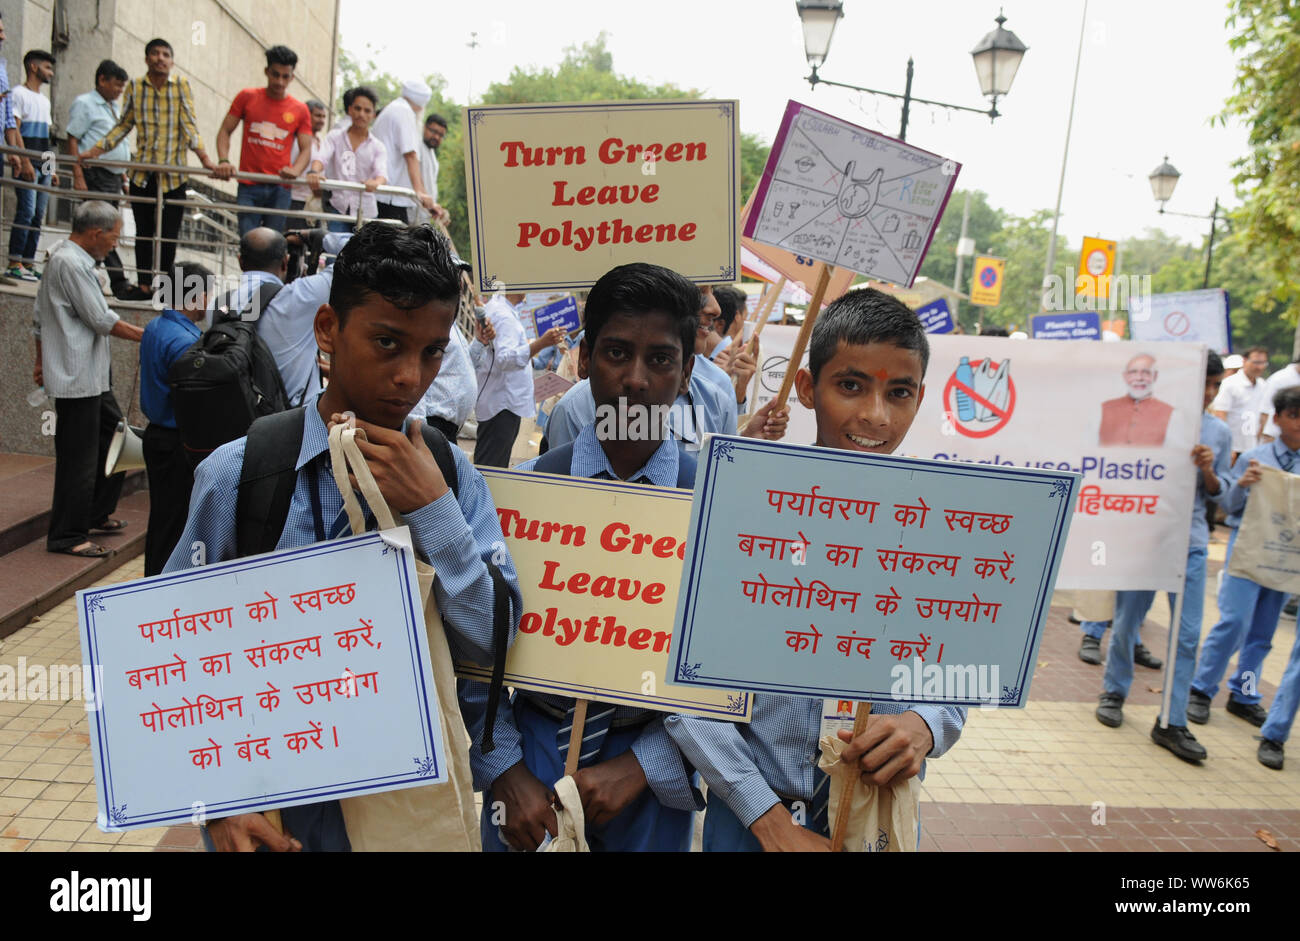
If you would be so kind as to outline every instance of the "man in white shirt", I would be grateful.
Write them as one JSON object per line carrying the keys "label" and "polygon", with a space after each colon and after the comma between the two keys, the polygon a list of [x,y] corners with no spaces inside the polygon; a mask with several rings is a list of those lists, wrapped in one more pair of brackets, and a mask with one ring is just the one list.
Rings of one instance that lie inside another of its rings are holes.
{"label": "man in white shirt", "polygon": [[[415,191],[420,205],[433,214],[441,212],[434,199],[425,189],[420,169],[418,149],[423,147],[418,115],[431,98],[431,89],[422,81],[414,80],[403,83],[401,97],[387,104],[371,128],[371,134],[384,144],[388,157],[387,185],[409,188]],[[395,219],[408,224],[412,222],[411,211],[416,204],[408,197],[378,194],[378,217]]]}
{"label": "man in white shirt", "polygon": [[484,307],[485,322],[491,329],[487,331],[482,323],[469,350],[478,383],[478,397],[475,410],[478,423],[474,463],[487,466],[508,467],[513,446],[519,431],[521,418],[535,415],[532,357],[543,349],[556,344],[563,335],[562,328],[553,328],[530,343],[518,314],[519,307],[525,297],[523,293],[497,294]]}
{"label": "man in white shirt", "polygon": [[107,305],[94,272],[95,263],[115,247],[122,227],[118,210],[106,201],[86,200],[73,211],[71,235],[52,252],[36,298],[33,331],[36,341],[34,380],[54,399],[57,419],[55,429],[55,478],[47,544],[48,551],[93,558],[111,555],[114,551],[89,540],[91,532],[118,535],[127,523],[113,518],[125,474],[103,475],[108,446],[123,415],[110,387],[110,335],[139,343],[144,330],[119,318]]}
{"label": "man in white shirt", "polygon": [[1266,443],[1280,437],[1280,430],[1273,418],[1273,399],[1277,392],[1295,386],[1300,386],[1300,361],[1296,361],[1272,374],[1265,383],[1263,399],[1260,404],[1260,425],[1262,429],[1260,443]]}
{"label": "man in white shirt", "polygon": [[475,370],[469,354],[467,344],[458,327],[450,332],[450,340],[444,353],[438,375],[426,391],[425,396],[410,414],[412,418],[419,418],[439,429],[451,443],[457,440],[460,428],[474,411],[478,391]]}
{"label": "man in white shirt", "polygon": [[[426,117],[423,128],[423,139],[424,145],[419,152],[419,160],[423,185],[426,192],[436,201],[438,197],[438,178],[440,166],[437,151],[447,134],[447,120],[437,113],[432,113]],[[434,217],[423,205],[414,207],[416,224],[428,222]],[[446,226],[450,218],[446,210],[439,210],[438,219]]]}
{"label": "man in white shirt", "polygon": [[1245,352],[1241,369],[1223,381],[1218,395],[1210,406],[1212,414],[1227,423],[1232,436],[1231,445],[1233,462],[1239,453],[1252,449],[1258,444],[1259,416],[1265,409],[1266,380],[1262,377],[1268,366],[1268,349],[1256,345]]}

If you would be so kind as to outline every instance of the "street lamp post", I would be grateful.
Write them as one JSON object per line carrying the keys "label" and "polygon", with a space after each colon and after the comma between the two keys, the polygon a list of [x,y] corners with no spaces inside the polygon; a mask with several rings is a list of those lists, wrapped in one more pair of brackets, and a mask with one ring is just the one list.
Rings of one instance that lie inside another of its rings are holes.
{"label": "street lamp post", "polygon": [[1002,28],[1006,18],[1000,14],[995,19],[998,27],[986,35],[971,53],[983,95],[991,99],[991,107],[986,110],[915,97],[911,93],[914,70],[913,58],[908,59],[904,94],[898,94],[830,80],[820,77],[819,70],[827,56],[836,23],[843,15],[843,0],[797,0],[796,7],[803,27],[806,57],[812,72],[807,79],[814,90],[819,83],[903,100],[899,140],[905,140],[912,102],[987,115],[991,121],[1001,115],[997,108],[997,99],[1007,94],[1027,47],[1011,32]]}
{"label": "street lamp post", "polygon": [[1163,162],[1148,176],[1154,197],[1160,204],[1158,213],[1181,216],[1188,218],[1211,219],[1211,224],[1208,240],[1206,264],[1203,280],[1203,290],[1208,288],[1211,271],[1213,250],[1217,226],[1217,217],[1219,208],[1217,196],[1210,216],[1177,212],[1166,210],[1165,204],[1171,197],[1181,175],[1165,156]]}

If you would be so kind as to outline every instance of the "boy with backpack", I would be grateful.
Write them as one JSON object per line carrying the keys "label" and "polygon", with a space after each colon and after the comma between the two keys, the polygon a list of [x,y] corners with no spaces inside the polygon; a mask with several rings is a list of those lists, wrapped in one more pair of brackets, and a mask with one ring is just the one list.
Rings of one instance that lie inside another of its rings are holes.
{"label": "boy with backpack", "polygon": [[[302,407],[255,421],[247,436],[220,447],[198,467],[186,530],[164,571],[320,542],[350,534],[341,496],[330,469],[328,428],[352,416],[368,438],[356,441],[387,503],[410,528],[414,550],[438,570],[433,590],[454,658],[503,666],[506,647],[516,632],[521,605],[514,565],[502,548],[495,507],[483,479],[463,454],[437,431],[405,418],[437,374],[457,309],[462,262],[453,255],[445,239],[427,226],[408,228],[376,223],[365,226],[344,248],[335,263],[329,303],[316,312],[315,329],[318,344],[333,360],[329,387]],[[258,843],[274,851],[351,849],[337,800],[282,809],[285,833],[278,832],[261,813],[245,814],[209,822],[205,831],[211,849],[248,851]],[[479,728],[475,744],[490,753],[494,703],[489,692],[485,728]]]}

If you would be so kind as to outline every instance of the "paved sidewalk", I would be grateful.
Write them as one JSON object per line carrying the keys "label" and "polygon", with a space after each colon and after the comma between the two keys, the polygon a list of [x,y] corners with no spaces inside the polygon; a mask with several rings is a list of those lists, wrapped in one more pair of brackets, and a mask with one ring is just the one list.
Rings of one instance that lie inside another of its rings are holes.
{"label": "paved sidewalk", "polygon": [[[1161,699],[1163,672],[1137,667],[1120,729],[1104,727],[1094,718],[1104,667],[1082,663],[1077,656],[1081,633],[1063,608],[1051,609],[1028,704],[1024,710],[971,711],[961,739],[948,755],[928,765],[922,808],[923,850],[1161,850],[1272,851],[1254,832],[1268,830],[1283,851],[1300,849],[1300,751],[1295,751],[1281,773],[1267,769],[1257,761],[1258,729],[1224,711],[1226,689],[1214,699],[1209,724],[1190,727],[1209,755],[1201,766],[1185,763],[1149,740]],[[1271,703],[1295,638],[1295,620],[1282,617],[1259,683],[1265,707]],[[1165,660],[1169,615],[1166,598],[1158,597],[1142,630],[1143,643]],[[1202,639],[1219,619],[1214,596],[1226,544],[1211,543]]]}
{"label": "paved sidewalk", "polygon": [[[86,710],[81,700],[25,702],[0,700],[0,851],[43,850],[111,851],[187,850],[199,848],[198,830],[194,827],[162,828],[104,834],[95,823],[97,808]],[[23,666],[81,665],[82,659],[73,598],[62,603],[0,643],[0,665]],[[101,585],[142,577],[143,556],[139,556],[116,569]]]}
{"label": "paved sidewalk", "polygon": [[[1289,759],[1283,773],[1266,769],[1255,760],[1257,729],[1223,711],[1226,692],[1215,699],[1210,724],[1193,728],[1210,753],[1203,767],[1187,764],[1150,742],[1149,735],[1158,708],[1161,673],[1138,668],[1121,729],[1104,728],[1093,716],[1103,670],[1078,661],[1079,629],[1066,620],[1068,611],[1056,607],[1050,614],[1027,709],[971,712],[961,741],[946,757],[929,763],[922,807],[923,849],[934,851],[976,850],[1073,850],[1272,851],[1254,833],[1268,830],[1283,851],[1300,849],[1300,750]],[[175,851],[200,849],[197,828],[187,826],[105,834],[95,825],[96,807],[86,714],[81,702],[0,702],[0,851],[51,850]],[[69,600],[0,643],[0,664],[81,664],[74,601]],[[1260,684],[1266,705],[1271,702],[1295,636],[1295,621],[1282,619]],[[1144,642],[1163,658],[1169,609],[1161,598],[1143,630]],[[1218,618],[1212,594],[1224,549],[1212,544],[1204,634]],[[119,567],[105,583],[141,577],[141,557]]]}

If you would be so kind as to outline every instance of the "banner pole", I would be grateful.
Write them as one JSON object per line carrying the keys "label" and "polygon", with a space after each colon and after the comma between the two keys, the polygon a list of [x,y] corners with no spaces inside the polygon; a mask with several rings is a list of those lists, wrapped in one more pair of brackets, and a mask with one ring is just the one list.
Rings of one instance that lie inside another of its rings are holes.
{"label": "banner pole", "polygon": [[574,718],[570,736],[564,771],[564,776],[572,776],[578,767],[589,700],[585,699],[577,699],[575,705]]}
{"label": "banner pole", "polygon": [[1172,684],[1178,636],[1180,632],[1181,618],[1186,591],[1187,580],[1184,576],[1183,589],[1177,593],[1171,616],[1162,681],[1163,689],[1161,715],[1161,728],[1168,728],[1172,696]]}
{"label": "banner pole", "polygon": [[788,364],[783,382],[777,397],[776,409],[785,406],[794,382],[794,378],[807,346],[809,338],[834,271],[834,266],[822,263],[820,274]]}
{"label": "banner pole", "polygon": [[[849,817],[849,809],[860,774],[855,770],[843,784],[842,787],[832,837],[831,852],[841,852]],[[865,731],[872,706],[869,702],[860,702],[857,708],[853,730],[854,739]]]}

